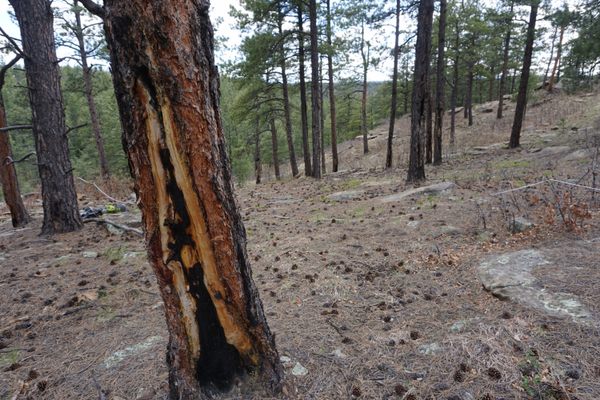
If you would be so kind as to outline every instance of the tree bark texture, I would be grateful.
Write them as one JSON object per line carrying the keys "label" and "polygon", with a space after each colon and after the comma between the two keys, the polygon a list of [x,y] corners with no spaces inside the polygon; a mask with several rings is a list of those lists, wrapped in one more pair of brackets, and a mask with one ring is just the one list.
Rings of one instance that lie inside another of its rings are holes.
{"label": "tree bark texture", "polygon": [[332,29],[330,0],[327,0],[326,4],[327,8],[327,23],[326,27],[327,33],[327,41],[328,49],[327,53],[328,69],[328,77],[329,81],[328,85],[329,95],[331,134],[332,169],[333,173],[338,171],[339,165],[337,146],[337,118],[336,113],[335,90],[334,81],[332,37]]}
{"label": "tree bark texture", "polygon": [[426,164],[431,164],[433,159],[433,96],[431,90],[431,85],[429,81],[427,92],[426,109],[426,151],[425,160]]}
{"label": "tree bark texture", "polygon": [[363,75],[361,105],[361,133],[363,140],[363,153],[366,154],[369,152],[368,141],[367,116],[368,87],[368,80],[369,50],[369,45],[365,41],[365,33],[364,20],[361,26],[361,45],[360,50],[362,59]]}
{"label": "tree bark texture", "polygon": [[[8,132],[4,132],[0,134],[0,182],[3,190],[4,200],[8,207],[10,212],[13,227],[21,227],[25,225],[30,221],[30,217],[26,210],[21,197],[16,171],[14,163],[10,162],[12,158],[12,153],[10,141],[10,136]],[[7,121],[4,104],[1,91],[4,83],[4,72],[0,77],[0,128],[7,127]]]}
{"label": "tree bark texture", "polygon": [[299,1],[297,6],[298,30],[298,50],[299,72],[300,100],[302,137],[305,176],[312,176],[312,170],[311,153],[309,145],[308,126],[308,116],[307,95],[305,73],[305,51],[304,42],[303,19],[303,14],[302,1]]}
{"label": "tree bark texture", "polygon": [[75,24],[74,28],[80,55],[84,85],[84,91],[89,110],[92,128],[99,157],[100,170],[103,178],[107,179],[110,175],[109,169],[104,146],[104,141],[102,136],[100,123],[96,105],[93,94],[93,90],[91,68],[88,64],[87,55],[85,45],[84,34],[81,21],[81,13],[77,0],[75,0],[73,10],[75,17]]}
{"label": "tree bark texture", "polygon": [[393,68],[390,113],[390,118],[387,143],[386,162],[386,168],[391,168],[393,163],[393,140],[397,110],[398,84],[398,78],[399,46],[400,10],[401,5],[400,0],[396,0],[395,21],[395,40],[394,51]]}
{"label": "tree bark texture", "polygon": [[[297,163],[293,138],[293,134],[291,116],[291,112],[289,96],[289,89],[286,68],[285,47],[282,43],[280,53],[280,64],[282,79],[282,93],[284,104],[284,113],[286,136],[290,161],[291,172],[293,177],[297,177],[299,173]],[[280,7],[278,10],[278,29],[280,37],[283,37],[283,17]]]}
{"label": "tree bark texture", "polygon": [[442,145],[443,123],[445,108],[445,85],[446,75],[445,71],[446,63],[445,56],[446,34],[447,0],[440,0],[440,11],[438,31],[438,50],[436,70],[436,86],[435,109],[435,119],[433,139],[433,165],[439,165],[442,161]]}
{"label": "tree bark texture", "polygon": [[453,73],[451,93],[451,111],[450,120],[450,151],[454,152],[455,148],[456,126],[456,110],[458,95],[459,72],[460,52],[460,31],[458,18],[456,19],[454,28],[455,32],[454,43],[454,48],[455,56],[453,64]]}
{"label": "tree bark texture", "polygon": [[105,30],[110,51],[116,96],[123,125],[123,140],[142,213],[148,254],[157,278],[164,303],[169,335],[167,359],[169,367],[170,397],[174,399],[209,398],[214,391],[228,390],[238,379],[255,379],[274,392],[279,391],[282,369],[252,276],[246,249],[246,234],[233,194],[232,177],[224,139],[219,106],[219,78],[214,62],[213,32],[208,13],[208,0],[181,0],[172,2],[139,0],[105,0]]}
{"label": "tree bark texture", "polygon": [[312,125],[312,178],[321,179],[321,128],[321,107],[319,81],[319,65],[317,15],[317,11],[316,0],[309,0],[309,7],[310,33],[310,48],[311,70],[311,103],[312,117],[311,121]]}
{"label": "tree bark texture", "polygon": [[417,38],[415,58],[414,79],[414,84],[412,98],[411,127],[411,136],[409,162],[407,182],[416,182],[425,180],[425,169],[424,164],[425,160],[424,147],[426,123],[426,110],[427,92],[429,79],[432,27],[433,13],[434,7],[433,0],[421,0],[419,4],[418,17]]}
{"label": "tree bark texture", "polygon": [[41,234],[63,233],[78,230],[83,226],[79,213],[71,163],[69,157],[69,151],[60,80],[60,73],[55,48],[51,2],[47,0],[10,0],[20,27],[22,46],[25,55],[24,60],[32,112],[32,123],[40,178],[41,182],[44,217]]}
{"label": "tree bark texture", "polygon": [[525,116],[527,101],[527,93],[530,71],[532,60],[533,48],[535,37],[535,29],[539,4],[539,0],[532,0],[530,16],[526,37],[526,44],[523,61],[523,65],[519,87],[519,91],[517,97],[517,101],[509,145],[509,148],[515,148],[520,146],[520,139],[523,121]]}
{"label": "tree bark texture", "polygon": [[278,143],[277,130],[275,120],[272,116],[269,121],[271,134],[272,158],[274,169],[275,176],[277,180],[281,179],[279,164],[278,149]]}

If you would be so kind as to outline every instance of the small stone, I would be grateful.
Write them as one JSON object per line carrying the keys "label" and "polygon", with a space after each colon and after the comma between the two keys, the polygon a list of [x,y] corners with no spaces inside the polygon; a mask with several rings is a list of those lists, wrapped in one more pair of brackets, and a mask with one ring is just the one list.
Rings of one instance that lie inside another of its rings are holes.
{"label": "small stone", "polygon": [[298,362],[297,361],[292,370],[292,375],[297,376],[305,376],[308,374],[308,370]]}
{"label": "small stone", "polygon": [[521,217],[518,217],[514,219],[514,220],[511,224],[511,229],[512,233],[521,233],[526,231],[534,227],[534,224],[530,221],[526,219]]}
{"label": "small stone", "polygon": [[333,355],[339,358],[344,358],[348,357],[339,349],[336,349],[332,352],[332,356]]}
{"label": "small stone", "polygon": [[93,251],[86,251],[82,253],[82,256],[85,258],[96,258],[98,257],[98,253]]}
{"label": "small stone", "polygon": [[454,333],[458,333],[462,331],[466,325],[466,321],[462,320],[456,322],[450,327],[450,331]]}
{"label": "small stone", "polygon": [[293,360],[290,357],[283,355],[281,357],[280,355],[280,360],[284,365],[285,363],[289,363]]}
{"label": "small stone", "polygon": [[433,355],[439,353],[442,349],[442,348],[439,344],[434,342],[435,343],[427,344],[419,346],[418,351],[422,354],[429,355]]}

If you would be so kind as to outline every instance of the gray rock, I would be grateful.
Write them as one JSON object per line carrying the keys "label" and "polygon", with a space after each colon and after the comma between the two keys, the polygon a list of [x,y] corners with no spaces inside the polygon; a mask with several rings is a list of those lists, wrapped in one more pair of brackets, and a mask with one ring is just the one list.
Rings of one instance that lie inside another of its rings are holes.
{"label": "gray rock", "polygon": [[438,343],[434,342],[433,343],[427,344],[422,345],[418,347],[418,351],[422,354],[429,355],[433,355],[438,353],[442,351],[442,348]]}
{"label": "gray rock", "polygon": [[452,324],[451,328],[450,326],[450,331],[454,333],[458,333],[464,330],[465,327],[467,323],[468,322],[464,320],[460,320]]}
{"label": "gray rock", "polygon": [[558,155],[562,153],[566,153],[569,152],[570,148],[569,146],[549,146],[551,147],[546,147],[541,150],[541,151],[537,153],[537,156],[542,157]]}
{"label": "gray rock", "polygon": [[362,190],[349,190],[351,191],[346,191],[338,192],[331,194],[327,196],[328,199],[334,201],[342,201],[353,200],[361,196],[365,192]]}
{"label": "gray rock", "polygon": [[82,254],[83,257],[86,258],[96,258],[98,257],[98,253],[93,251],[84,251]]}
{"label": "gray rock", "polygon": [[387,196],[380,198],[380,202],[386,203],[399,201],[405,198],[410,196],[425,195],[438,195],[446,193],[451,191],[456,186],[454,182],[442,182],[435,184],[431,185],[412,189],[399,193]]}
{"label": "gray rock", "polygon": [[580,302],[575,295],[568,293],[554,293],[547,291],[544,287],[543,282],[539,282],[533,274],[534,271],[550,265],[541,252],[533,249],[490,256],[483,260],[478,267],[479,278],[485,289],[501,299],[507,299],[555,316],[568,316],[578,323],[589,319],[591,315]]}
{"label": "gray rock", "polygon": [[308,374],[308,370],[298,362],[296,362],[291,372],[293,376],[304,376]]}
{"label": "gray rock", "polygon": [[510,225],[510,229],[512,233],[521,233],[526,231],[534,227],[534,224],[530,221],[525,218],[521,217],[518,217],[514,219]]}
{"label": "gray rock", "polygon": [[439,230],[439,231],[434,234],[434,238],[438,238],[444,235],[451,236],[456,236],[462,234],[463,232],[461,229],[454,226],[448,225],[444,226],[442,226]]}

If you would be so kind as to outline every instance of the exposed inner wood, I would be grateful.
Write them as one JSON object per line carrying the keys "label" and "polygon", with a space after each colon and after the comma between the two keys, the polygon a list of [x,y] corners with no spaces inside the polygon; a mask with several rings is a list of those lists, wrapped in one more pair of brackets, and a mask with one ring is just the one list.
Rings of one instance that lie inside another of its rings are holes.
{"label": "exposed inner wood", "polygon": [[[235,347],[240,355],[251,360],[254,365],[260,361],[254,351],[251,340],[227,308],[227,294],[229,290],[223,285],[213,249],[213,244],[209,236],[205,219],[189,173],[184,151],[180,149],[177,140],[179,133],[173,121],[173,115],[169,101],[158,93],[154,100],[143,82],[137,81],[137,91],[146,107],[146,125],[148,137],[148,152],[150,157],[152,173],[156,184],[156,202],[159,215],[163,261],[173,274],[173,285],[177,292],[191,351],[195,357],[200,357],[202,352],[202,344],[200,340],[199,327],[197,300],[190,293],[189,273],[194,268],[201,267],[203,283],[207,290],[228,343]],[[185,216],[179,214],[178,205],[174,204],[168,189],[169,184],[174,184],[178,187],[184,198]],[[184,232],[189,242],[180,247],[172,245],[180,239],[172,229],[172,223],[181,223],[189,219]],[[173,176],[169,178],[169,172],[165,169],[164,158],[167,152],[172,166]],[[180,253],[173,254],[174,249]],[[153,104],[155,100],[160,104]],[[169,179],[175,180],[169,183]]]}

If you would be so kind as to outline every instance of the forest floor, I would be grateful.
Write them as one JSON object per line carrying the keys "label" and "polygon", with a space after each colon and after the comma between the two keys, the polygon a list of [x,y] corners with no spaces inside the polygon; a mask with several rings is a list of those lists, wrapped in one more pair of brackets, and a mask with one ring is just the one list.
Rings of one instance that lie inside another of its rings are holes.
{"label": "forest floor", "polygon": [[[320,181],[304,178],[239,187],[237,192],[248,235],[254,276],[284,365],[291,399],[570,399],[591,400],[600,399],[600,218],[598,194],[557,181],[592,186],[591,172],[600,142],[600,94],[543,97],[530,106],[521,149],[505,149],[512,115],[510,103],[506,118],[498,123],[485,106],[476,107],[475,126],[467,128],[460,116],[456,152],[439,167],[427,167],[428,184],[450,182],[440,190],[423,193],[407,192],[405,168],[383,171],[386,126],[373,130],[369,155],[362,156],[360,139],[341,144],[342,172],[327,175]],[[162,303],[139,236],[109,232],[105,226],[88,223],[81,232],[45,238],[38,236],[41,223],[40,199],[32,195],[26,200],[35,220],[28,228],[13,230],[4,208],[0,210],[0,399],[164,399],[167,391],[165,352],[167,337]],[[532,272],[540,292],[573,296],[587,312],[585,318],[495,297],[482,286],[477,268],[492,256],[533,249],[543,251],[549,266]],[[80,204],[100,206],[107,201],[94,188],[79,185]],[[139,212],[133,210],[108,217],[119,222],[139,227]],[[407,119],[401,119],[395,148],[406,148]],[[514,234],[510,229],[516,217],[524,217],[535,225]],[[109,188],[112,195],[128,198],[127,184]],[[506,193],[500,192],[547,180],[542,184]],[[394,160],[404,167],[406,153],[400,152]],[[231,394],[222,398],[242,398]]]}

